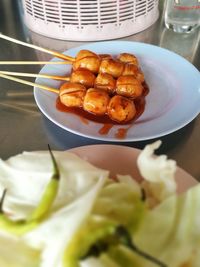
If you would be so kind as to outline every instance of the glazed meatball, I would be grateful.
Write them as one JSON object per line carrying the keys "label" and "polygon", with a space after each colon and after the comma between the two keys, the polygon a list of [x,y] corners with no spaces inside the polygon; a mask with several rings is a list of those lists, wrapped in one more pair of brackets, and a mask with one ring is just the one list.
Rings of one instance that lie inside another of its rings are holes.
{"label": "glazed meatball", "polygon": [[111,119],[119,123],[124,123],[129,121],[133,119],[136,114],[136,109],[133,101],[125,97],[118,95],[116,95],[112,97],[108,105],[108,115],[110,118]]}
{"label": "glazed meatball", "polygon": [[122,75],[124,68],[124,64],[121,62],[113,59],[107,58],[109,59],[105,58],[107,59],[102,59],[99,70],[99,73],[106,73],[111,75],[115,78],[120,77],[118,76]]}
{"label": "glazed meatball", "polygon": [[83,85],[79,84],[71,83],[64,83],[60,88],[59,95],[61,103],[68,107],[82,107],[84,98],[86,93],[86,89]]}
{"label": "glazed meatball", "polygon": [[76,60],[78,60],[88,57],[98,57],[98,55],[93,52],[89,50],[80,50],[76,56]]}
{"label": "glazed meatball", "polygon": [[110,98],[107,92],[97,89],[91,88],[89,89],[88,89],[84,99],[83,106],[84,110],[88,112],[92,113],[96,115],[102,115],[106,114],[107,110],[107,108]]}
{"label": "glazed meatball", "polygon": [[143,86],[142,85],[134,76],[128,75],[126,76],[121,76],[117,79],[116,86],[116,92],[117,94],[125,96],[131,98],[136,98],[142,95],[143,90]]}
{"label": "glazed meatball", "polygon": [[116,81],[110,74],[104,73],[99,73],[95,81],[95,88],[104,90],[108,92],[109,94],[113,94],[115,91],[116,85]]}
{"label": "glazed meatball", "polygon": [[70,78],[70,82],[75,83],[79,83],[83,85],[87,88],[95,87],[94,86],[94,84],[96,77],[92,72],[86,69],[80,69],[73,71]]}
{"label": "glazed meatball", "polygon": [[134,75],[140,82],[144,82],[144,75],[141,70],[140,68],[135,65],[131,64],[125,64],[124,70],[122,74],[123,75]]}
{"label": "glazed meatball", "polygon": [[137,57],[135,55],[128,53],[121,53],[118,57],[119,60],[124,63],[128,63],[133,64],[138,66],[139,64]]}
{"label": "glazed meatball", "polygon": [[76,70],[82,68],[87,69],[94,73],[98,73],[100,64],[101,62],[101,58],[96,54],[88,50],[79,50],[81,51],[77,54],[75,62],[73,64],[73,70]]}

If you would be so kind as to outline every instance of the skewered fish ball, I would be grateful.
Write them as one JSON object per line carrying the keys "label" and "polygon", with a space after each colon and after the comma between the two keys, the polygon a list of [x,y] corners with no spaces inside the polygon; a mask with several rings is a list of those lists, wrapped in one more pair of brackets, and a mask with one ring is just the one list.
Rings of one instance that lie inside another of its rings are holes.
{"label": "skewered fish ball", "polygon": [[94,87],[94,83],[96,78],[94,74],[90,71],[86,69],[79,69],[74,71],[73,71],[70,78],[70,82],[75,83],[79,83],[83,85],[87,88],[89,88]]}
{"label": "skewered fish ball", "polygon": [[92,113],[96,115],[102,115],[106,114],[107,110],[107,108],[110,98],[107,92],[97,89],[91,88],[89,89],[88,89],[84,98],[83,105],[84,110],[88,112]]}
{"label": "skewered fish ball", "polygon": [[61,103],[68,107],[82,107],[84,98],[86,93],[86,89],[84,85],[73,83],[67,83],[69,82],[65,83],[61,86],[59,94]]}
{"label": "skewered fish ball", "polygon": [[98,55],[88,50],[81,50],[77,55],[74,63],[73,64],[73,71],[70,78],[70,82],[61,86],[59,96],[60,94],[60,101],[68,107],[77,107],[82,109],[97,116],[107,115],[111,120],[121,124],[131,121],[135,116],[137,112],[133,99],[142,96],[144,90],[143,85],[144,79],[144,75],[139,67],[137,58],[133,55],[128,53],[121,53],[117,59],[113,59],[111,56],[106,54],[102,55]]}
{"label": "skewered fish ball", "polygon": [[73,64],[73,70],[76,70],[81,68],[90,70],[90,71],[94,73],[98,73],[100,64],[101,62],[101,58],[96,54],[88,50],[80,50],[76,57],[76,59]]}
{"label": "skewered fish ball", "polygon": [[122,62],[115,60],[111,58],[112,59],[108,58],[104,58],[106,59],[102,59],[99,70],[99,73],[106,73],[111,75],[115,78],[116,78],[122,75],[122,74],[124,70],[124,64]]}
{"label": "skewered fish ball", "polygon": [[143,87],[141,83],[135,77],[130,75],[125,75],[127,76],[121,76],[117,79],[116,86],[116,92],[117,94],[132,98],[136,98],[142,95],[143,89]]}
{"label": "skewered fish ball", "polygon": [[121,53],[118,57],[119,60],[124,63],[128,63],[133,64],[138,66],[139,64],[138,59],[133,54],[127,53]]}
{"label": "skewered fish ball", "polygon": [[104,73],[99,73],[95,81],[95,88],[104,90],[108,92],[109,94],[113,94],[115,91],[116,85],[116,81],[110,74]]}
{"label": "skewered fish ball", "polygon": [[110,118],[111,119],[119,123],[124,123],[129,121],[133,119],[136,114],[136,109],[134,103],[134,102],[127,98],[119,95],[116,95],[112,97],[108,105],[107,111]]}
{"label": "skewered fish ball", "polygon": [[93,52],[89,50],[81,50],[77,53],[76,58],[76,60],[78,60],[88,57],[98,57],[98,55]]}
{"label": "skewered fish ball", "polygon": [[140,68],[133,64],[128,64],[130,63],[126,64],[125,65],[124,70],[122,74],[123,75],[134,75],[140,82],[144,82],[144,75],[141,70]]}

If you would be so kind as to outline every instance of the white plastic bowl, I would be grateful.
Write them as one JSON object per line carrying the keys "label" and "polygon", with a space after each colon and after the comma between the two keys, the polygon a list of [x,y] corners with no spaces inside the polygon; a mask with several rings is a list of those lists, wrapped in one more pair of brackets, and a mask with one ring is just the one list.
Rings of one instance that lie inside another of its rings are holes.
{"label": "white plastic bowl", "polygon": [[152,25],[157,19],[159,14],[158,9],[158,0],[23,0],[24,19],[27,26],[32,30],[43,35],[59,39],[79,41],[91,41],[113,39],[130,35],[141,31]]}

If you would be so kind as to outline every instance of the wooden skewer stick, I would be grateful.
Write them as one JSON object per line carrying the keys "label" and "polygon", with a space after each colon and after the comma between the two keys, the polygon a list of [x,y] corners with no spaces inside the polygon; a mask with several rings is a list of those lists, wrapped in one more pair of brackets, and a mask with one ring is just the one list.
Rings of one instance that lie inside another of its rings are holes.
{"label": "wooden skewer stick", "polygon": [[68,61],[0,61],[0,65],[67,65],[72,63]]}
{"label": "wooden skewer stick", "polygon": [[59,90],[54,88],[49,87],[45,85],[42,85],[31,82],[21,79],[17,78],[7,75],[3,74],[0,71],[0,77],[3,78],[14,81],[20,83],[25,84],[30,86],[34,86],[42,89],[45,90],[56,93],[57,94],[59,94]]}
{"label": "wooden skewer stick", "polygon": [[70,79],[70,77],[58,76],[53,75],[41,74],[28,73],[18,72],[1,71],[0,71],[1,74],[4,74],[14,76],[29,77],[38,77],[50,79],[65,81],[69,81]]}
{"label": "wooden skewer stick", "polygon": [[44,48],[31,44],[15,39],[5,35],[1,33],[0,34],[0,38],[16,43],[27,47],[42,51],[43,52],[45,52],[55,56],[56,57],[63,59],[68,60],[72,62],[75,61],[75,58],[71,57],[72,56],[65,55],[55,51],[48,49]]}

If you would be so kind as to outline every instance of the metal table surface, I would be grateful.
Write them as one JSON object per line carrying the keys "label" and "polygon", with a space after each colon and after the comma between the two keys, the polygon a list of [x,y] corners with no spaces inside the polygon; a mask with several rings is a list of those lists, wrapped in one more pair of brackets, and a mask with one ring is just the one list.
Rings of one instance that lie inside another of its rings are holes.
{"label": "metal table surface", "polygon": [[[39,110],[35,102],[31,86],[30,87],[0,78],[0,142],[1,146],[0,153],[0,158],[5,159],[23,151],[42,150],[46,150],[48,142],[53,149],[64,150],[75,147],[91,144],[107,143],[86,138],[75,135],[60,128],[47,119]],[[161,138],[163,144],[158,153],[164,153],[176,160],[178,165],[200,181],[200,116],[197,116],[193,121],[183,128],[173,133]],[[138,41],[152,44],[167,48],[181,55],[194,64],[200,70],[199,30],[188,34],[177,34],[165,28],[163,23],[162,12],[162,4],[160,4],[160,15],[159,19],[156,23],[146,30],[137,34],[121,39],[123,40]],[[31,31],[27,29],[23,22],[19,6],[18,1],[6,0],[0,0],[0,32],[18,39],[39,45],[48,48],[59,51],[64,51],[72,47],[80,46],[81,42],[62,41],[45,37]],[[22,46],[10,43],[4,40],[0,40],[0,60],[49,60],[51,56]],[[38,72],[42,66],[1,66],[1,70],[21,71]],[[147,143],[151,143],[153,140],[140,142],[114,143],[139,148],[143,148]]]}

